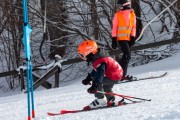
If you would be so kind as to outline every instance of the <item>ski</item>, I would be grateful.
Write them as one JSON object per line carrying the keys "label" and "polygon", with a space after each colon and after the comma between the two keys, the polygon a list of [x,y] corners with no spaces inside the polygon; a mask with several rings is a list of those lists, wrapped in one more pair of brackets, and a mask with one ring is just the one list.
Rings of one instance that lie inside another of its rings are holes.
{"label": "ski", "polygon": [[56,113],[50,112],[46,113],[50,116],[54,116],[67,114],[72,113],[77,113],[90,111],[95,110],[105,109],[117,107],[124,106],[126,105],[138,103],[144,102],[146,101],[134,101],[130,103],[125,103],[123,104],[119,103],[118,106],[106,106],[92,109],[85,110],[87,109],[73,110],[60,110],[60,112]]}
{"label": "ski", "polygon": [[123,80],[116,84],[118,84],[125,83],[139,81],[143,80],[154,79],[163,77],[169,74],[167,73],[169,72],[165,72],[165,73],[158,75],[145,77],[143,78],[139,78],[132,80]]}

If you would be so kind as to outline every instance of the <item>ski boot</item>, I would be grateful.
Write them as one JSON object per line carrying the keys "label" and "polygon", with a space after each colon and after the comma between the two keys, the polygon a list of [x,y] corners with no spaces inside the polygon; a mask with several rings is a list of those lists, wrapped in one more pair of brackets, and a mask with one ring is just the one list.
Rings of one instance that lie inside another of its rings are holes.
{"label": "ski boot", "polygon": [[124,98],[118,102],[118,106],[127,104],[124,100]]}
{"label": "ski boot", "polygon": [[91,103],[87,106],[84,107],[83,110],[87,110],[94,109],[106,106],[107,105],[107,101],[105,97],[101,98],[98,98],[96,99]]}
{"label": "ski boot", "polygon": [[109,99],[107,103],[108,108],[109,107],[114,106],[112,107],[116,106],[125,105],[127,103],[124,101],[124,97],[123,99],[119,101],[115,100],[115,97],[114,96],[110,98]]}
{"label": "ski boot", "polygon": [[122,81],[125,80],[133,81],[138,79],[137,78],[133,76],[127,75],[128,76],[124,76],[122,79]]}
{"label": "ski boot", "polygon": [[114,95],[112,98],[111,96],[108,100],[107,105],[109,107],[114,106],[118,106],[118,102],[120,101],[115,100],[115,99]]}

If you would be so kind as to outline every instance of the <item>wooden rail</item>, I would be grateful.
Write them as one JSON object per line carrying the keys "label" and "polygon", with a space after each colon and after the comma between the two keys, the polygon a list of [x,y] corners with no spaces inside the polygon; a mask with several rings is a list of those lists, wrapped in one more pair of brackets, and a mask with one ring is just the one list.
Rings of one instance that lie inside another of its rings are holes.
{"label": "wooden rail", "polygon": [[[50,78],[53,75],[55,75],[55,87],[59,87],[59,74],[60,70],[59,66],[55,66],[51,69],[41,77],[39,78],[38,78],[34,76],[33,77],[35,82],[34,85],[34,89],[38,88],[40,85],[48,89],[52,87],[52,86],[49,82],[45,81]],[[180,38],[177,38],[173,39],[162,41],[146,44],[132,47],[132,49],[130,50],[134,51],[146,49],[160,46],[171,44],[175,44],[180,42]],[[62,65],[66,65],[76,63],[82,62],[83,60],[79,58],[74,58],[76,59],[70,59],[66,61],[64,61],[63,60]],[[14,71],[9,71],[0,73],[0,77],[4,77],[14,75],[20,73],[17,70],[12,70]],[[123,52],[120,51],[122,50],[113,50],[109,51],[109,54],[112,55],[117,55]],[[20,74],[22,79],[21,78],[22,83],[24,80],[22,76],[25,74],[21,71]],[[34,66],[33,71],[40,70],[42,70],[37,67],[35,67]],[[25,84],[21,83],[21,87],[24,89],[23,85]]]}

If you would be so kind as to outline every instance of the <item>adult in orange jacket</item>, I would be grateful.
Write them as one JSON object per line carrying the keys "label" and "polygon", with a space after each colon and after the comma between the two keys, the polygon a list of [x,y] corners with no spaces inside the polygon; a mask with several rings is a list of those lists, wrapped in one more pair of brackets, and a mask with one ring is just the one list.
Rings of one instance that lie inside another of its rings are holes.
{"label": "adult in orange jacket", "polygon": [[123,55],[119,62],[119,63],[122,67],[124,71],[123,78],[126,79],[127,79],[127,75],[126,77],[127,72],[128,64],[131,58],[131,52],[130,47],[134,45],[135,44],[136,28],[136,16],[133,9],[131,9],[130,2],[129,0],[118,0],[118,6],[120,10],[119,11],[115,13],[113,20],[112,27],[112,48],[115,49],[119,43],[120,48],[123,53]]}

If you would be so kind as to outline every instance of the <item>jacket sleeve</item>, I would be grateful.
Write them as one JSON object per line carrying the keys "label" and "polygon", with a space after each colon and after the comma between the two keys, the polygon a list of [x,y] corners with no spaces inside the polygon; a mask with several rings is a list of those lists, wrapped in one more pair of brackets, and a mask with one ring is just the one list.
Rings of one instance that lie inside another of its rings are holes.
{"label": "jacket sleeve", "polygon": [[117,37],[117,31],[118,25],[118,21],[117,12],[114,16],[112,23],[112,37]]}
{"label": "jacket sleeve", "polygon": [[132,29],[131,34],[131,36],[134,36],[135,38],[136,34],[136,16],[134,12],[133,13],[134,17]]}
{"label": "jacket sleeve", "polygon": [[93,81],[100,83],[102,83],[104,76],[106,68],[106,63],[101,63],[101,65],[95,70],[97,71],[93,70],[91,73],[92,78],[93,76]]}

